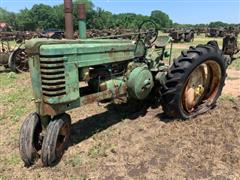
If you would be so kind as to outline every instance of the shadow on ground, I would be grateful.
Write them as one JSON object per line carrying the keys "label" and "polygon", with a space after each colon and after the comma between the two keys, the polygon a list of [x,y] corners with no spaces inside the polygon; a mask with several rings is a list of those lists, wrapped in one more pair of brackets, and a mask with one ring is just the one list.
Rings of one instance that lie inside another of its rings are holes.
{"label": "shadow on ground", "polygon": [[[79,143],[82,141],[91,137],[95,134],[104,130],[120,122],[125,119],[135,120],[137,118],[145,116],[148,111],[148,108],[158,108],[159,106],[160,105],[149,101],[145,101],[143,102],[128,103],[120,104],[108,104],[107,107],[107,111],[80,120],[73,124],[72,125],[71,129],[70,142],[69,146],[74,146],[74,145]],[[166,123],[171,121],[174,120],[166,115],[166,114],[162,113],[158,116],[160,120]]]}

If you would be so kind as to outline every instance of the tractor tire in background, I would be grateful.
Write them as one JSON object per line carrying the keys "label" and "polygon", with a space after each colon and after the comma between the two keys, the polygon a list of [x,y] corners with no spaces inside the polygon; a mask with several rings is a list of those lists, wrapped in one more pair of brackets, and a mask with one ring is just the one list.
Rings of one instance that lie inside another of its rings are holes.
{"label": "tractor tire in background", "polygon": [[218,98],[221,94],[224,85],[226,74],[226,63],[222,51],[220,50],[216,41],[211,41],[205,45],[199,45],[196,47],[190,47],[189,50],[182,52],[181,56],[176,59],[170,68],[166,76],[166,80],[164,89],[162,91],[162,104],[164,112],[169,116],[178,118],[187,119],[196,116],[205,112],[214,107]]}
{"label": "tractor tire in background", "polygon": [[19,48],[17,49],[11,53],[10,58],[9,56],[9,61],[8,65],[11,70],[12,71],[18,73],[29,71],[27,70],[29,69],[28,65],[25,49]]}

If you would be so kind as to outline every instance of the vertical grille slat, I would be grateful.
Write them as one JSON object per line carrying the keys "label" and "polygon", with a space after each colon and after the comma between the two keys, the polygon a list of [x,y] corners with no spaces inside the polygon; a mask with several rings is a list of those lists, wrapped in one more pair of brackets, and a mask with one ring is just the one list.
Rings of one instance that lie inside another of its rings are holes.
{"label": "vertical grille slat", "polygon": [[66,88],[64,62],[63,57],[40,57],[40,68],[42,83],[42,91],[44,96],[51,97],[57,97],[61,96],[66,95]]}

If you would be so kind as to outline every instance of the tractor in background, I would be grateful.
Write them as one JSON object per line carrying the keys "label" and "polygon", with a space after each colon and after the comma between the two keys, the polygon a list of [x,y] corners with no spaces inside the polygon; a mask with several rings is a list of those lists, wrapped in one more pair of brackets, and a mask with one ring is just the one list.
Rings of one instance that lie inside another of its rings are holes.
{"label": "tractor in background", "polygon": [[174,41],[175,42],[180,42],[182,41],[186,42],[190,42],[194,40],[194,30],[192,29],[185,29],[183,30],[174,30],[169,33],[169,35]]}
{"label": "tractor in background", "polygon": [[28,64],[25,51],[24,45],[22,42],[19,44],[13,46],[9,40],[7,39],[2,38],[1,40],[0,38],[0,65],[4,66],[7,70],[8,67],[12,71],[18,73],[28,71]]}
{"label": "tractor in background", "polygon": [[233,27],[229,27],[228,32],[227,30],[223,39],[223,45],[222,50],[224,54],[230,56],[231,61],[230,59],[229,63],[231,63],[234,58],[233,56],[239,52],[240,50],[240,48],[238,46],[238,34],[239,32],[235,29]]}

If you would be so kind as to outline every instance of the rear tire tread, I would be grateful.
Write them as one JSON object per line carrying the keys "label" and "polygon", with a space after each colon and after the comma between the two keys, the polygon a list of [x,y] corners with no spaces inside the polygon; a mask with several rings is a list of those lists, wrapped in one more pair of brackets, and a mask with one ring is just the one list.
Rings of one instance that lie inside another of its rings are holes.
{"label": "rear tire tread", "polygon": [[[213,59],[220,65],[221,71],[223,76],[221,80],[222,80],[219,90],[220,91],[216,99],[220,96],[225,79],[226,73],[226,69],[224,65],[224,58],[218,46],[215,42],[210,42],[205,45],[199,45],[196,47],[190,47],[188,51],[182,52],[179,58],[177,58],[170,68],[166,76],[166,79],[164,87],[162,91],[162,105],[163,109],[168,116],[185,119],[198,115],[197,111],[194,115],[187,115],[183,113],[180,106],[181,94],[182,89],[187,78],[190,75],[191,71],[206,60],[209,59]],[[213,104],[210,106],[214,106]]]}

